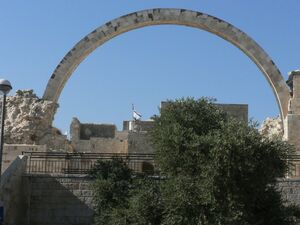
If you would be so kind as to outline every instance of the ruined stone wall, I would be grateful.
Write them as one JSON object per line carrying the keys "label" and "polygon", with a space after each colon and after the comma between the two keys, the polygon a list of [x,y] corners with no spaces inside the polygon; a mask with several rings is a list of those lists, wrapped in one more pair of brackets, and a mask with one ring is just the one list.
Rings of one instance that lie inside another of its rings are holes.
{"label": "ruined stone wall", "polygon": [[58,149],[71,150],[71,147],[66,137],[56,128],[52,127],[48,122],[53,120],[52,116],[54,111],[58,108],[57,104],[50,101],[44,100],[36,96],[32,90],[26,90],[24,91],[18,90],[15,96],[10,96],[7,98],[4,142],[8,144],[18,144],[41,145],[47,145],[47,149]]}
{"label": "ruined stone wall", "polygon": [[128,153],[128,131],[117,131],[116,126],[109,124],[87,124],[81,123],[77,118],[73,118],[70,128],[71,142],[73,148],[76,152],[97,153]]}
{"label": "ruined stone wall", "polygon": [[[71,137],[71,142],[76,152],[103,153],[153,153],[154,151],[150,144],[149,135],[146,133],[151,130],[153,126],[153,121],[124,121],[124,127],[123,131],[117,131],[115,125],[95,124],[82,124],[77,118],[73,118],[70,129]],[[82,135],[82,133],[86,133],[88,129],[90,130],[89,134]],[[129,123],[132,128],[134,128],[133,130],[129,130]],[[99,130],[99,133],[93,133]]]}
{"label": "ruined stone wall", "polygon": [[105,124],[81,124],[80,127],[80,139],[83,140],[88,140],[92,138],[92,137],[99,138],[115,138],[115,133],[117,129],[115,125]]}
{"label": "ruined stone wall", "polygon": [[260,128],[259,127],[259,132],[264,136],[272,139],[276,138],[283,139],[283,134],[284,136],[283,130],[283,126],[281,118],[279,116],[274,118],[269,117],[264,120]]}
{"label": "ruined stone wall", "polygon": [[[107,153],[143,153],[150,154],[155,152],[150,142],[150,137],[148,132],[153,128],[154,123],[152,120],[144,121],[137,120],[135,121],[123,121],[123,131],[117,131],[115,125],[99,124],[87,124],[81,123],[77,118],[73,118],[70,128],[71,140],[72,145],[75,151],[80,152]],[[248,122],[248,105],[242,104],[215,104],[220,108],[231,116],[246,123]],[[160,107],[165,107],[169,102],[162,102]]]}

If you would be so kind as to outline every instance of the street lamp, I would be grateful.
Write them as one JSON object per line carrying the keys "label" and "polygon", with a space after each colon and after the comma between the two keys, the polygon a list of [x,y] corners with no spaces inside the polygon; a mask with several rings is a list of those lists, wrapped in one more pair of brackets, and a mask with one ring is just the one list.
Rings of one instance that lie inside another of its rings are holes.
{"label": "street lamp", "polygon": [[5,114],[6,96],[10,91],[12,88],[11,84],[8,80],[2,79],[0,79],[0,92],[2,92],[3,98],[2,104],[1,119],[1,130],[0,143],[1,141],[0,148],[0,179],[1,181],[2,163],[2,158],[4,142],[4,128]]}

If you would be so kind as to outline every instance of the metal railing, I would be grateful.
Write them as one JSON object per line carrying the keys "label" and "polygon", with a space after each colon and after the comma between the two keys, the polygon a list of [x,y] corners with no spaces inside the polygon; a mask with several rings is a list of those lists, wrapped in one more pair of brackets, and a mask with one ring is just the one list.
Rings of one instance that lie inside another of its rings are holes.
{"label": "metal railing", "polygon": [[[145,173],[151,175],[160,174],[154,160],[154,154],[142,154],[132,153],[128,154],[118,153],[65,153],[43,152],[23,152],[23,155],[27,156],[26,168],[25,169],[25,174],[87,174],[93,167],[98,160],[110,160],[116,157],[122,159],[134,173]],[[287,172],[287,177],[300,177],[300,155],[292,155],[287,160],[292,164]]]}
{"label": "metal railing", "polygon": [[117,157],[123,160],[134,173],[140,173],[155,174],[155,169],[154,154],[138,154],[134,153],[130,154],[114,153],[64,153],[42,152],[23,152],[23,155],[27,155],[27,161],[26,165],[25,174],[87,174],[93,167],[98,160],[110,160]]}

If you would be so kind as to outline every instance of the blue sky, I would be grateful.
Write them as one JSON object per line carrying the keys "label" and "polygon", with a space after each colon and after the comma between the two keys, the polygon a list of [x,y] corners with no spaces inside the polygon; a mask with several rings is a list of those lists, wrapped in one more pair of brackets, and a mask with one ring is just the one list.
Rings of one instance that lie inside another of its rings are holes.
{"label": "blue sky", "polygon": [[[142,114],[144,120],[157,113],[161,100],[192,96],[196,98],[203,96],[215,97],[221,103],[249,103],[249,116],[259,121],[269,116],[279,115],[278,107],[273,93],[266,80],[254,63],[237,48],[216,36],[201,30],[179,26],[164,25],[144,28],[129,32],[115,38],[94,51],[77,69],[67,83],[59,100],[60,107],[56,115],[54,124],[64,132],[68,130],[72,117],[78,117],[82,122],[115,123],[121,128],[122,121],[131,119],[131,103],[135,104],[137,110]],[[161,7],[168,8],[183,8],[203,12],[221,18],[244,31],[262,46],[275,62],[286,79],[288,71],[300,68],[299,54],[300,50],[299,38],[300,34],[300,0],[294,0],[239,0],[150,0],[146,1],[138,0],[16,0],[0,0],[0,76],[10,80],[14,88],[13,94],[18,89],[32,89],[41,97],[52,72],[63,57],[78,41],[94,29],[115,18],[138,10]]]}

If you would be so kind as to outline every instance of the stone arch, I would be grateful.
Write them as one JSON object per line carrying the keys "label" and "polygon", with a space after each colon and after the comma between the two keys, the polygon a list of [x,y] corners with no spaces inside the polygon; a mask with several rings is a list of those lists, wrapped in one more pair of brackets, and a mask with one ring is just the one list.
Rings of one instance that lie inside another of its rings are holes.
{"label": "stone arch", "polygon": [[278,68],[264,50],[252,39],[245,33],[229,23],[215,17],[199,12],[182,9],[177,9],[160,8],[156,9],[151,9],[135,12],[118,18],[111,21],[96,29],[82,39],[69,51],[56,68],[51,77],[44,93],[43,98],[57,103],[60,95],[67,81],[79,64],[92,52],[107,41],[121,34],[131,30],[141,28],[146,26],[168,24],[189,26],[210,32],[222,38],[236,46],[246,54],[258,67],[262,72],[269,83],[273,91],[277,101],[282,119],[287,115],[289,96],[289,90]]}

